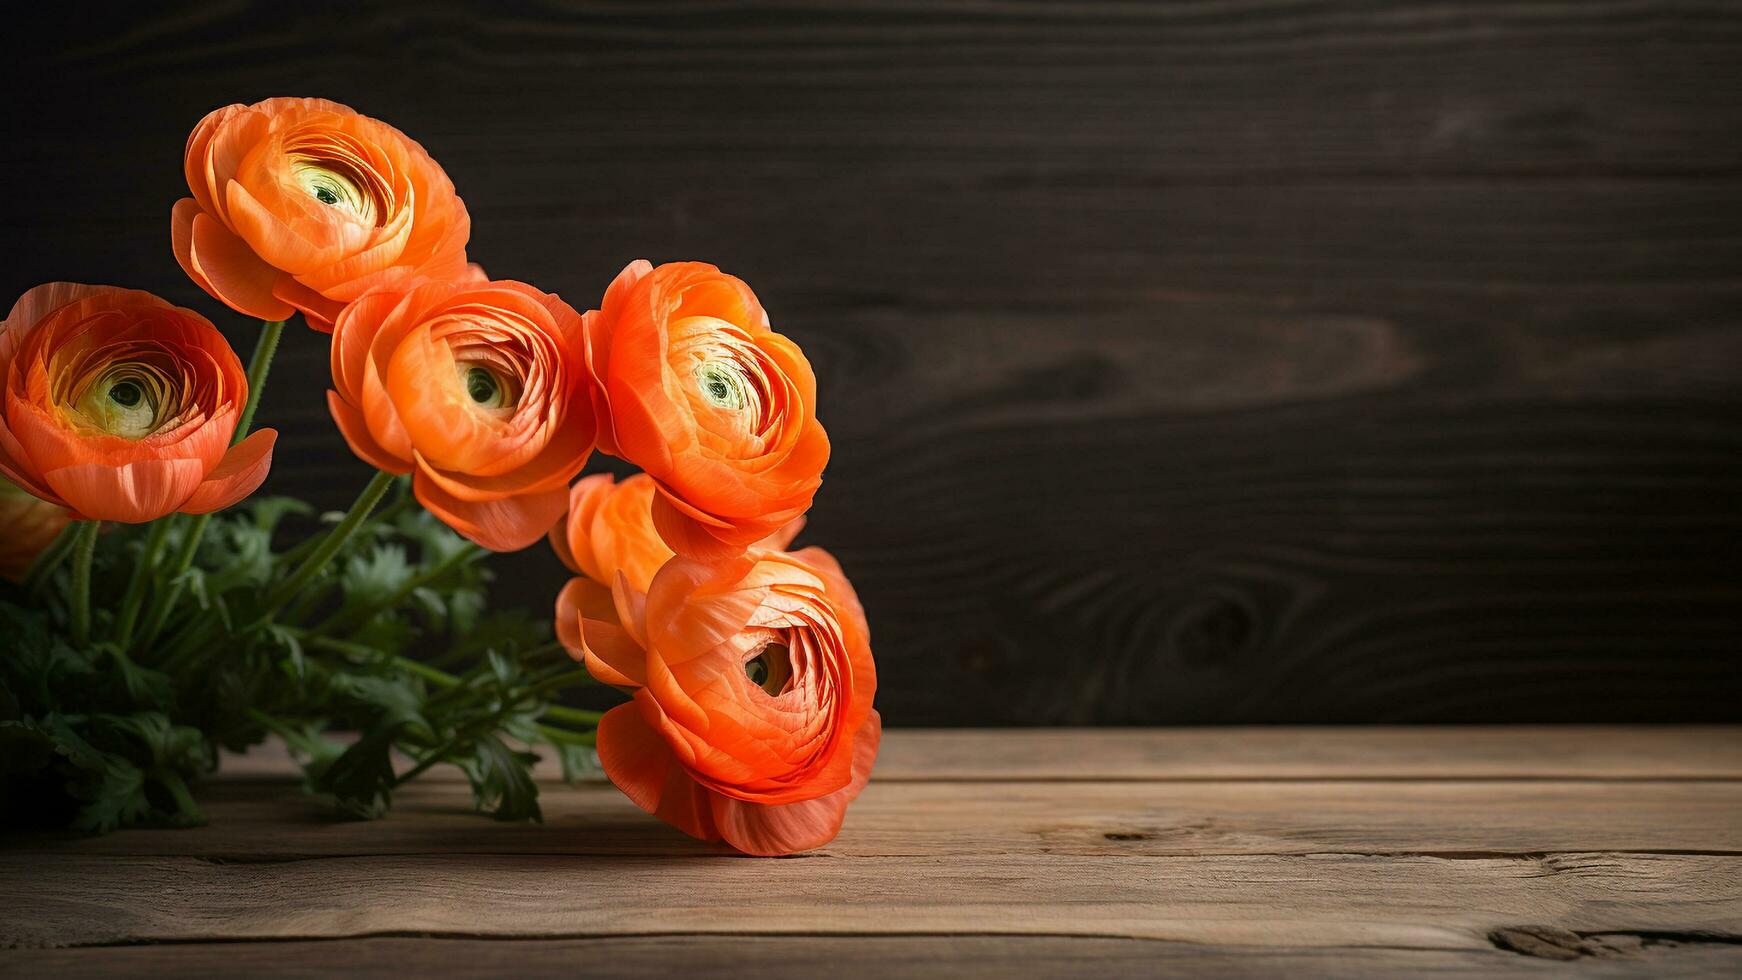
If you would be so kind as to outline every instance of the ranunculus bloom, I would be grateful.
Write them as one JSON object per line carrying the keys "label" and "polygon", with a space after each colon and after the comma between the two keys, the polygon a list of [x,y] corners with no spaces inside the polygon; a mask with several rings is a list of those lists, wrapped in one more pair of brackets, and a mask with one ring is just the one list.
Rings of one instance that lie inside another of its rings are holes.
{"label": "ranunculus bloom", "polygon": [[233,350],[207,319],[143,291],[54,282],[31,289],[19,299],[0,328],[0,473],[32,494],[86,519],[141,523],[175,512],[204,513],[225,508],[249,495],[267,476],[276,432],[260,429],[232,448],[230,442],[248,395],[247,377]]}
{"label": "ranunculus bloom", "polygon": [[69,511],[26,492],[7,480],[0,480],[0,577],[16,583],[21,581],[38,555],[50,545],[72,518]]}
{"label": "ranunculus bloom", "polygon": [[328,398],[331,413],[355,454],[388,473],[414,473],[414,493],[425,507],[464,536],[494,551],[518,550],[540,539],[562,516],[568,502],[568,484],[582,469],[593,447],[596,426],[580,314],[558,298],[516,281],[425,282],[404,292],[376,291],[346,307],[336,320],[331,351],[333,387]]}
{"label": "ranunculus bloom", "polygon": [[415,277],[458,278],[465,272],[469,217],[447,176],[419,145],[394,128],[326,99],[272,98],[250,106],[230,105],[208,114],[189,137],[183,164],[192,197],[176,202],[172,217],[172,244],[179,263],[200,287],[238,311],[265,320],[284,320],[300,309],[312,327],[328,331],[342,306],[374,287],[405,285]]}
{"label": "ranunculus bloom", "polygon": [[[552,548],[568,569],[609,588],[618,572],[623,572],[631,589],[645,593],[659,569],[675,555],[654,528],[651,510],[656,491],[654,481],[644,473],[637,473],[618,483],[611,474],[593,474],[575,483],[570,489],[568,517],[549,531]],[[760,542],[758,546],[777,551],[784,550],[804,525],[804,518],[799,516]]]}
{"label": "ranunculus bloom", "polygon": [[766,313],[746,284],[708,264],[683,262],[654,267],[640,260],[625,268],[606,292],[600,310],[588,313],[589,356],[601,399],[600,449],[636,464],[656,481],[658,496],[652,513],[660,533],[677,553],[696,558],[732,557],[808,510],[829,455],[829,441],[816,417],[815,379],[809,364],[795,343],[771,330]]}
{"label": "ranunculus bloom", "polygon": [[663,566],[644,597],[619,576],[610,592],[585,577],[572,580],[557,599],[558,635],[596,679],[627,691],[634,699],[607,712],[597,731],[599,757],[607,775],[635,804],[696,838],[723,840],[747,854],[776,855],[818,847],[835,837],[846,809],[868,780],[880,739],[880,717],[872,708],[875,674],[863,610],[835,560],[819,548],[789,553],[756,550],[715,564],[677,557]]}

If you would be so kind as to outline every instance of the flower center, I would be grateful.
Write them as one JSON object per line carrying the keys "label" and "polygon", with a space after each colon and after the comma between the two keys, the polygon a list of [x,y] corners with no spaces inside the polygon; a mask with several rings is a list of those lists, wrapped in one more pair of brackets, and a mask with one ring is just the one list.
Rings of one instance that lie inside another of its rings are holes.
{"label": "flower center", "polygon": [[744,667],[746,675],[752,683],[763,689],[768,694],[776,696],[783,692],[792,675],[790,652],[788,646],[782,643],[775,642],[767,645],[756,656],[745,663]]}
{"label": "flower center", "polygon": [[460,364],[461,380],[468,396],[478,406],[491,409],[507,409],[513,407],[517,396],[514,386],[506,383],[486,366]]}
{"label": "flower center", "polygon": [[156,430],[162,417],[173,414],[174,395],[168,383],[157,370],[145,364],[121,364],[110,369],[84,392],[74,406],[89,424],[109,434],[135,440],[149,435]]}
{"label": "flower center", "polygon": [[700,394],[710,404],[719,408],[735,411],[744,409],[749,401],[742,375],[729,364],[717,361],[703,361],[696,364],[694,373]]}
{"label": "flower center", "polygon": [[377,215],[376,198],[364,188],[364,183],[341,169],[312,159],[298,158],[292,164],[292,174],[297,185],[307,194],[321,204],[344,211],[365,223],[375,224]]}
{"label": "flower center", "polygon": [[143,392],[137,384],[131,381],[121,381],[111,386],[108,392],[110,400],[125,408],[135,407],[143,398]]}

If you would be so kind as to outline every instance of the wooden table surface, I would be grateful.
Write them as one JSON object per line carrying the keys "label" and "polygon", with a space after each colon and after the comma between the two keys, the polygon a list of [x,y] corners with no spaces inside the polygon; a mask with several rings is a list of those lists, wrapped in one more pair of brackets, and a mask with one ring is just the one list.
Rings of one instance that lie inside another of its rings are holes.
{"label": "wooden table surface", "polygon": [[376,976],[621,976],[719,969],[748,975],[1133,976],[1182,971],[1213,975],[1435,972],[1474,975],[1742,975],[1742,727],[891,731],[874,778],[835,843],[794,859],[749,859],[685,838],[635,809],[608,785],[544,784],[544,825],[503,825],[472,815],[465,783],[437,776],[412,785],[387,820],[344,823],[301,793],[287,760],[268,752],[232,760],[203,793],[212,823],[203,829],[131,831],[97,838],[12,834],[0,852],[0,975],[323,974],[340,968]]}

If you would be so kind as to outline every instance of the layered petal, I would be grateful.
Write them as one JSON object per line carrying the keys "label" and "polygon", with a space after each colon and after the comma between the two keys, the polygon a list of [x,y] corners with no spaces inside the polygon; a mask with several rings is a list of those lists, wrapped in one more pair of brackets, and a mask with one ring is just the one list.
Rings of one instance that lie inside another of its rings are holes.
{"label": "layered petal", "polygon": [[233,351],[206,319],[145,292],[109,287],[58,283],[35,288],[19,300],[0,329],[0,471],[26,491],[88,519],[138,523],[176,512],[202,513],[228,506],[254,490],[266,476],[275,433],[266,429],[227,451],[248,394],[247,377]]}
{"label": "layered petal", "polygon": [[567,486],[590,458],[596,428],[581,316],[558,298],[514,281],[487,281],[468,276],[459,280],[418,283],[403,291],[374,291],[346,307],[333,322],[331,414],[355,454],[375,466],[394,473],[415,472],[414,491],[425,507],[469,539],[494,550],[516,550],[537,541],[559,520],[567,504]]}
{"label": "layered petal", "polygon": [[268,474],[277,434],[275,430],[261,430],[251,434],[229,450],[215,468],[211,469],[180,510],[193,514],[207,513],[227,508],[251,495],[261,484]]}
{"label": "layered petal", "polygon": [[661,495],[654,508],[655,524],[667,544],[678,554],[704,560],[722,559],[742,552],[809,510],[829,456],[828,438],[816,417],[815,378],[797,345],[770,329],[767,315],[749,286],[709,265],[687,261],[653,267],[640,260],[626,268],[609,287],[600,308],[586,317],[588,357],[602,403],[600,447],[641,467],[656,481]]}
{"label": "layered petal", "polygon": [[273,98],[249,106],[233,105],[213,111],[196,126],[187,143],[183,166],[191,197],[177,203],[172,214],[172,248],[189,277],[217,299],[250,316],[279,321],[300,310],[315,329],[329,330],[344,305],[374,289],[400,287],[421,278],[457,278],[465,275],[469,216],[445,174],[421,146],[390,126],[325,99]]}
{"label": "layered petal", "polygon": [[873,708],[875,674],[861,607],[832,558],[814,548],[796,555],[761,550],[712,564],[676,556],[661,568],[644,598],[619,571],[607,604],[601,583],[578,577],[565,588],[557,606],[559,637],[596,678],[632,693],[633,703],[608,712],[598,731],[598,749],[608,775],[638,805],[697,838],[722,839],[747,854],[780,854],[820,846],[837,834],[846,808],[866,784],[880,740],[880,721]]}

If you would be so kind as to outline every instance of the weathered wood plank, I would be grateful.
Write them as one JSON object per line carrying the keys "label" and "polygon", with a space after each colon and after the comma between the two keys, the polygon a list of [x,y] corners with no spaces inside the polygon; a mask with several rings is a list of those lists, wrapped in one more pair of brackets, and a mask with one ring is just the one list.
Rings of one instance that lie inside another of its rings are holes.
{"label": "weathered wood plank", "polygon": [[[749,278],[817,363],[835,454],[806,539],[830,546],[854,576],[877,630],[885,705],[893,719],[938,724],[1244,721],[1735,720],[1742,696],[1734,639],[1742,630],[1742,589],[1733,560],[1742,461],[1730,400],[1742,386],[1736,312],[1742,299],[1742,196],[1731,181],[1462,182],[1201,188],[723,185],[672,175],[694,198],[669,225],[612,209],[622,190],[579,186],[550,209],[519,201],[501,234],[506,267],[584,303],[628,248],[662,257],[706,255]],[[291,337],[266,419],[287,429],[268,488],[342,507],[366,476],[322,413],[326,366],[319,337]],[[497,559],[507,602],[549,603],[565,573],[537,548]],[[530,245],[552,240],[599,243],[590,255]]]}
{"label": "weathered wood plank", "polygon": [[[0,951],[0,977],[79,977],[240,975],[275,978],[349,976],[395,980],[410,976],[469,978],[642,978],[656,976],[753,976],[767,980],[812,980],[820,976],[912,977],[945,980],[1002,980],[1007,977],[1116,980],[1163,975],[1219,978],[1418,975],[1517,978],[1568,975],[1566,961],[1493,949],[1257,948],[1095,937],[1029,936],[679,936],[514,941],[390,937],[312,942],[182,944],[132,947]],[[1611,935],[1600,939],[1613,950],[1579,956],[1578,977],[1631,978],[1644,974],[1731,979],[1742,969],[1742,945]]]}
{"label": "weathered wood plank", "polygon": [[[836,857],[917,857],[1035,854],[1122,856],[1278,854],[1427,854],[1450,858],[1586,851],[1742,853],[1742,782],[1480,782],[995,783],[969,784],[873,782],[850,812],[842,834],[819,852]],[[0,842],[0,849],[16,852],[130,856],[180,855],[235,863],[344,856],[472,854],[540,854],[693,857],[728,853],[723,847],[691,840],[637,809],[612,787],[544,784],[544,824],[496,824],[474,813],[470,790],[462,783],[429,780],[403,789],[389,817],[371,822],[344,821],[326,804],[280,782],[234,781],[216,783],[200,796],[211,823],[193,830],[138,830],[104,836],[16,835]]]}
{"label": "weathered wood plank", "polygon": [[[1742,726],[1667,725],[1663,726],[1309,726],[1114,729],[890,730],[882,744],[875,771],[876,782],[992,780],[1058,781],[1286,779],[1291,780],[1465,779],[1588,779],[1599,780],[1742,779]],[[244,755],[225,755],[217,778],[292,777],[298,772],[279,741],[271,741]],[[544,759],[538,773],[548,780],[559,776],[553,760]],[[439,766],[423,778],[461,778],[453,769]]]}
{"label": "weathered wood plank", "polygon": [[[1727,172],[1742,164],[1732,129],[1740,16],[1730,4],[1681,0],[1592,0],[1577,4],[1445,0],[1395,7],[1265,1],[1232,4],[758,3],[655,9],[588,3],[488,7],[439,2],[358,10],[339,33],[318,13],[275,4],[133,8],[97,24],[46,6],[20,12],[19,31],[58,42],[23,46],[9,59],[30,96],[8,103],[23,138],[47,145],[89,119],[131,141],[178,126],[221,101],[316,90],[385,116],[432,144],[464,177],[556,160],[607,172],[688,154],[713,169],[781,173],[898,174],[918,179],[991,173],[1025,178],[1135,172],[1184,179],[1285,179],[1304,174],[1538,173],[1543,174]],[[122,85],[134,99],[74,101]],[[101,165],[73,154],[62,168]],[[54,109],[77,104],[77,118],[55,117]]]}
{"label": "weathered wood plank", "polygon": [[321,938],[406,933],[475,937],[560,937],[635,934],[1016,934],[1112,936],[1256,946],[1379,946],[1486,950],[1495,930],[1546,924],[1575,932],[1705,932],[1742,941],[1742,856],[1570,853],[1521,858],[1329,855],[1165,857],[1044,856],[750,859],[719,857],[692,859],[470,854],[327,859],[265,864],[222,864],[197,859],[35,854],[0,855],[0,945],[80,945],[127,942]]}

